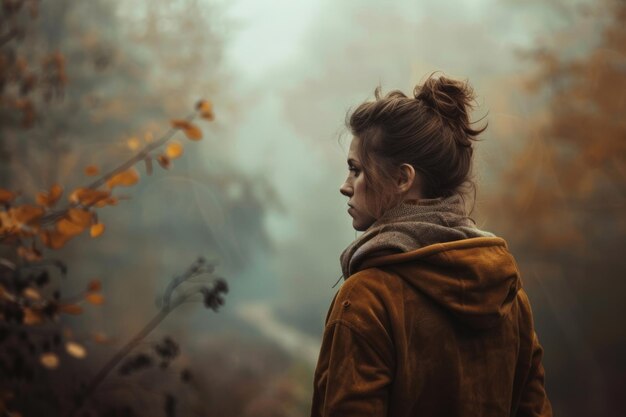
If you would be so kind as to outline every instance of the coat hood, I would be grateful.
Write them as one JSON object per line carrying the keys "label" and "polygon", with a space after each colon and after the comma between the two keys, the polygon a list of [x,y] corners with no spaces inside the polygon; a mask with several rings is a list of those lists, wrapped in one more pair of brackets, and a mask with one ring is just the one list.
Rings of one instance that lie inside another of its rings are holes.
{"label": "coat hood", "polygon": [[411,251],[369,258],[362,263],[359,269],[375,267],[397,274],[412,287],[426,295],[452,314],[460,321],[474,328],[488,328],[494,326],[509,313],[521,283],[517,265],[504,239],[497,237],[478,237],[455,241],[433,244]]}

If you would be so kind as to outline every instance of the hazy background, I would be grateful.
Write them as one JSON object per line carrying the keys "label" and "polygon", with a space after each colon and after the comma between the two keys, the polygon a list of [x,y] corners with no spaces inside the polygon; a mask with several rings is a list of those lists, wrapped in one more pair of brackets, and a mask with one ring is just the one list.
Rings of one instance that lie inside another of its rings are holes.
{"label": "hazy background", "polygon": [[[226,304],[217,315],[197,305],[173,313],[154,335],[170,334],[181,344],[182,363],[193,367],[196,383],[193,394],[179,402],[209,415],[308,415],[313,373],[326,313],[340,275],[339,254],[356,237],[339,188],[347,173],[346,156],[350,138],[343,126],[346,111],[372,96],[375,86],[408,92],[433,70],[470,81],[479,98],[475,118],[486,116],[489,126],[475,156],[478,187],[476,217],[480,226],[505,238],[518,258],[534,311],[538,335],[545,348],[546,387],[557,415],[616,415],[625,380],[623,315],[624,233],[624,157],[623,144],[624,82],[617,78],[604,85],[602,63],[625,76],[623,18],[614,2],[478,0],[434,1],[212,0],[63,2],[43,2],[28,51],[42,47],[60,50],[67,58],[68,85],[64,98],[43,111],[39,123],[28,131],[3,129],[3,182],[28,194],[60,182],[77,186],[86,182],[81,170],[87,165],[112,166],[133,154],[127,141],[166,132],[169,119],[185,116],[199,97],[214,101],[216,121],[204,126],[205,139],[197,143],[185,142],[185,154],[168,172],[157,168],[151,178],[143,174],[139,185],[123,193],[132,198],[99,214],[108,229],[100,239],[77,238],[55,255],[67,261],[70,270],[65,289],[81,288],[93,277],[102,278],[107,304],[66,322],[87,340],[90,330],[104,331],[120,344],[155,312],[154,301],[170,279],[200,255],[219,261],[218,271],[231,285]],[[618,96],[611,111],[604,110],[601,126],[616,125],[597,142],[612,151],[577,165],[571,159],[583,154],[585,141],[559,141],[582,132],[575,127],[555,133],[554,121],[561,117],[559,97],[575,88],[584,110],[593,97]],[[578,61],[599,66],[575,73],[578,80],[593,80],[601,91],[588,96],[571,81],[560,83],[558,63]],[[615,166],[612,176],[585,176],[605,164]],[[560,182],[560,176],[584,179],[584,184]],[[614,27],[610,46],[606,46],[606,28]],[[585,210],[573,213],[570,196]],[[109,354],[93,345],[96,359]],[[546,223],[555,234],[545,237]]]}

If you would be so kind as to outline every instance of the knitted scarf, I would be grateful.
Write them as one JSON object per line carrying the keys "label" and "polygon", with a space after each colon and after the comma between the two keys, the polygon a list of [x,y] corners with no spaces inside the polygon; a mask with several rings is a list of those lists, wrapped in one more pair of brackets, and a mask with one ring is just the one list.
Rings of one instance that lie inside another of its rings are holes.
{"label": "knitted scarf", "polygon": [[440,243],[476,237],[495,237],[492,233],[478,229],[465,213],[465,208],[461,196],[457,194],[447,198],[421,199],[415,204],[404,202],[388,210],[342,252],[340,259],[344,280],[358,271],[360,265],[366,258],[391,253],[403,253],[436,243]]}

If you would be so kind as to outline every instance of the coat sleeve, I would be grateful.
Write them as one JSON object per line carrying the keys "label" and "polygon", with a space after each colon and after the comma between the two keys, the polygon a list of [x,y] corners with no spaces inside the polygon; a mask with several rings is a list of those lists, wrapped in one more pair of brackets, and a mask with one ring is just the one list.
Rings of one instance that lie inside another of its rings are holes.
{"label": "coat sleeve", "polygon": [[543,353],[543,349],[538,340],[537,334],[533,331],[533,338],[531,364],[530,370],[521,394],[519,405],[517,410],[516,417],[553,417],[552,408],[547,396],[544,385],[544,379],[545,375],[542,363]]}
{"label": "coat sleeve", "polygon": [[355,328],[347,322],[339,321],[333,321],[326,326],[322,342],[322,346],[314,379],[314,389],[311,416],[316,417],[387,416],[389,389],[392,378],[392,371],[384,355]]}

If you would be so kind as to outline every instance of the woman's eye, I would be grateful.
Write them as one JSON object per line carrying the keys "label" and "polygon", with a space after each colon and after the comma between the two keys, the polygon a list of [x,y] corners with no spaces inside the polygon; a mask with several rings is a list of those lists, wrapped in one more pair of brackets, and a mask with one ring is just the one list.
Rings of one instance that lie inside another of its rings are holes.
{"label": "woman's eye", "polygon": [[353,172],[356,174],[354,175],[358,174],[359,170],[357,168],[353,167],[349,167],[349,171]]}

